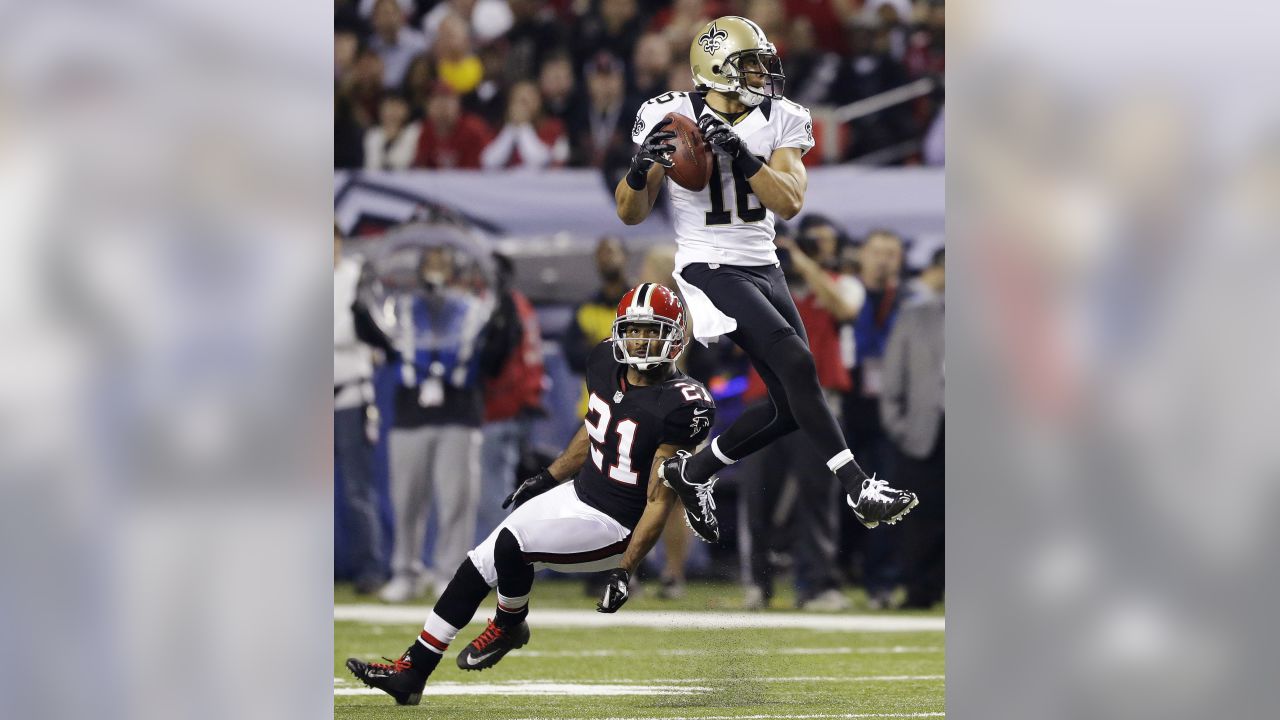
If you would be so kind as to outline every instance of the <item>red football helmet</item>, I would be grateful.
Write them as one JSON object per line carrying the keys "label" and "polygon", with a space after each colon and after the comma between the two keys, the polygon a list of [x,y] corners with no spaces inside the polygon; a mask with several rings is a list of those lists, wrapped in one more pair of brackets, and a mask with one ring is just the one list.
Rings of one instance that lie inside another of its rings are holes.
{"label": "red football helmet", "polygon": [[[662,363],[675,363],[685,347],[685,331],[683,306],[678,296],[664,285],[653,283],[643,283],[626,292],[618,306],[616,318],[612,327],[615,360],[645,370]],[[657,329],[656,337],[645,337],[645,328]],[[643,342],[644,352],[633,352]]]}

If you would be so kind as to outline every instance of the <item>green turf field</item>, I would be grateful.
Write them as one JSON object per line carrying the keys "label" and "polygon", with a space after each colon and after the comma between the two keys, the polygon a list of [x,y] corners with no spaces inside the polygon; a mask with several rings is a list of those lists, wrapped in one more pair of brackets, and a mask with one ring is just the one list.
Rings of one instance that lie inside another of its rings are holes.
{"label": "green turf field", "polygon": [[[553,627],[538,626],[537,609],[592,610],[595,601],[583,595],[581,582],[538,582],[533,591],[532,642],[487,672],[463,672],[453,664],[458,649],[478,634],[490,609],[487,604],[448,650],[418,707],[397,707],[389,697],[369,690],[349,675],[342,663],[350,656],[372,659],[397,656],[420,631],[421,620],[336,621],[334,629],[335,718],[414,718],[512,720],[518,718],[704,718],[938,717],[944,712],[944,642],[942,630],[867,631],[805,627],[716,627],[718,622],[849,624],[856,615],[868,615],[863,598],[851,595],[857,604],[851,613],[799,615],[787,607],[745,617],[738,612],[739,589],[726,585],[696,585],[682,601],[664,601],[645,594],[629,602],[617,616],[658,617],[654,612],[673,613],[684,623],[696,619],[694,628],[642,627],[574,627],[576,615],[562,613]],[[870,620],[899,618],[936,625],[942,611],[930,613],[874,613]],[[358,601],[347,588],[335,589],[335,603],[359,615]],[[425,618],[430,603],[406,610],[406,615]]]}

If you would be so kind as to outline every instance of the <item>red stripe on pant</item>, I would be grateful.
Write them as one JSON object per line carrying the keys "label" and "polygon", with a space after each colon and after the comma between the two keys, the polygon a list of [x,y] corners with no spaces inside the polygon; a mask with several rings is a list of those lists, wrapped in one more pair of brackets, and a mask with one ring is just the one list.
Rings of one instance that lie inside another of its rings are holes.
{"label": "red stripe on pant", "polygon": [[629,537],[600,549],[576,553],[561,554],[557,553],[549,553],[527,552],[523,554],[526,562],[538,562],[556,564],[576,564],[589,562],[606,558],[624,552],[628,545],[631,538]]}

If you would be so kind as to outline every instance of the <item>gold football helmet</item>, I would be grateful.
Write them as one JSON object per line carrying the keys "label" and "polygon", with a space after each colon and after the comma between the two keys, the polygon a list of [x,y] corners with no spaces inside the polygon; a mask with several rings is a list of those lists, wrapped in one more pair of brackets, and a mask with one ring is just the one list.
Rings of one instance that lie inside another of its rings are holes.
{"label": "gold football helmet", "polygon": [[736,93],[739,100],[749,107],[757,106],[766,99],[781,97],[784,91],[785,76],[775,48],[758,25],[749,19],[737,16],[725,16],[712,21],[695,34],[690,51],[690,63],[695,85],[702,89],[711,89],[727,93]]}

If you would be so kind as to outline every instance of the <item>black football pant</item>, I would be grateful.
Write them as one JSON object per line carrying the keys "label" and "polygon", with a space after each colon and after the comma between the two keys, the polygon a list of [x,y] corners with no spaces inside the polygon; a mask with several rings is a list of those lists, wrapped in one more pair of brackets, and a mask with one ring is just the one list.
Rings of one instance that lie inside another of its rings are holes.
{"label": "black football pant", "polygon": [[737,329],[728,335],[748,356],[767,387],[770,401],[750,407],[718,437],[719,451],[739,461],[799,427],[825,462],[847,448],[844,437],[824,399],[804,328],[781,269],[773,265],[748,267],[723,265],[713,268],[703,262],[684,267],[680,274],[686,281],[702,290],[719,310],[737,321]]}

